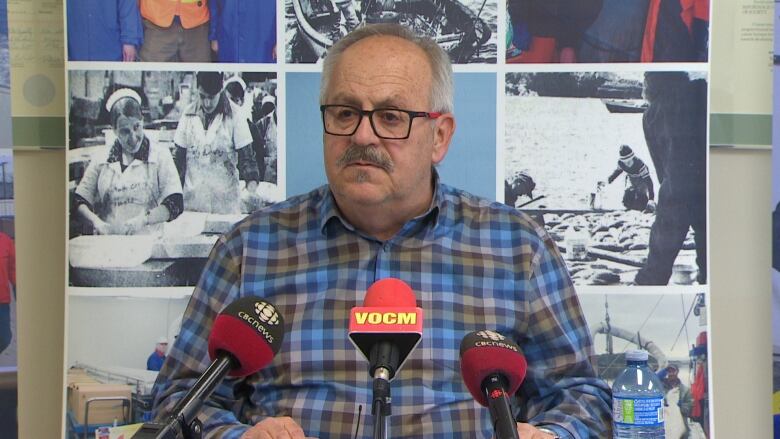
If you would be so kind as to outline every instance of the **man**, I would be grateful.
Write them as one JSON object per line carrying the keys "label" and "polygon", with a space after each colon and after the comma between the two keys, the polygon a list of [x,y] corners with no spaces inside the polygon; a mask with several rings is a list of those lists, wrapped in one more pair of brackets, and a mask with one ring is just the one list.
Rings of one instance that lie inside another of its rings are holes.
{"label": "man", "polygon": [[655,207],[653,182],[646,164],[634,154],[633,150],[627,145],[622,145],[619,151],[620,157],[615,170],[608,178],[607,182],[610,184],[623,173],[626,173],[630,186],[624,191],[623,204],[628,210],[653,211]]}
{"label": "man", "polygon": [[137,0],[68,0],[67,5],[68,45],[68,60],[73,61],[120,61],[131,62],[137,60],[137,51],[143,40],[143,30]]}
{"label": "man", "polygon": [[687,236],[689,229],[693,229],[696,248],[696,261],[698,268],[697,282],[704,284],[707,279],[707,255],[706,163],[708,148],[706,142],[706,110],[707,88],[705,79],[690,80],[686,72],[646,72],[643,91],[648,104],[643,116],[643,129],[647,144],[659,181],[658,200],[655,220],[651,229],[647,260],[634,279],[637,285],[666,285],[669,281],[675,260]]}
{"label": "man", "polygon": [[519,433],[525,439],[608,437],[611,433],[609,387],[596,377],[589,361],[591,342],[570,278],[552,239],[525,215],[508,206],[473,196],[441,183],[434,167],[445,158],[455,127],[452,105],[452,72],[448,56],[431,40],[416,37],[400,25],[363,26],[334,45],[324,62],[320,97],[327,185],[250,215],[217,242],[183,319],[181,333],[153,389],[156,415],[165,415],[209,364],[205,343],[212,321],[223,306],[244,295],[257,294],[273,302],[285,318],[286,335],[280,351],[270,366],[250,378],[222,383],[201,415],[206,433],[219,437],[268,438],[352,438],[362,411],[360,438],[371,438],[371,382],[366,361],[347,339],[347,326],[351,307],[362,305],[366,289],[380,278],[397,277],[411,285],[426,316],[421,346],[414,350],[392,383],[393,413],[389,420],[393,438],[491,438],[493,431],[488,411],[476,404],[463,383],[459,371],[459,343],[468,332],[484,328],[501,331],[521,344],[530,366],[524,384],[517,396]]}
{"label": "man", "polygon": [[262,141],[263,146],[262,150],[256,149],[256,155],[259,168],[263,168],[260,172],[262,181],[277,184],[277,139],[276,108],[276,101],[273,95],[267,94],[257,94],[253,107],[253,115],[254,125],[257,129]]}
{"label": "man", "polygon": [[155,346],[155,351],[148,357],[147,362],[147,370],[152,371],[159,371],[163,364],[165,359],[168,346],[167,338],[163,337],[160,337],[157,342]]}
{"label": "man", "polygon": [[529,203],[534,200],[533,191],[536,186],[536,184],[532,177],[525,171],[519,171],[514,173],[505,181],[504,190],[505,204],[515,207],[518,199],[522,196],[527,196],[529,199]]}
{"label": "man", "polygon": [[176,146],[175,160],[182,181],[185,210],[223,214],[241,214],[240,202],[241,180],[246,181],[246,189],[251,193],[256,192],[259,176],[252,146],[253,139],[247,121],[240,108],[229,99],[223,91],[222,73],[217,72],[198,72],[196,76],[198,98],[183,114],[174,135],[174,142]]}
{"label": "man", "polygon": [[211,51],[209,43],[209,15],[208,0],[139,0],[140,13],[143,18],[144,40],[140,53],[141,61],[156,62],[211,62]]}
{"label": "man", "polygon": [[[691,416],[692,404],[692,396],[690,390],[679,378],[679,369],[675,364],[670,364],[658,373],[659,378],[661,378],[664,388],[665,398],[665,405],[670,407],[666,417],[666,425],[667,435],[678,434],[676,437],[688,437],[689,428],[687,420]],[[671,411],[675,402],[680,416],[676,415],[675,411]]]}
{"label": "man", "polygon": [[356,7],[353,0],[334,0],[334,4],[341,14],[339,25],[339,32],[342,37],[357,27],[360,23],[360,18],[358,17]]}
{"label": "man", "polygon": [[690,390],[679,378],[679,368],[673,364],[669,364],[659,375],[664,386],[665,393],[667,393],[674,389],[679,389],[679,400],[678,404],[682,415],[685,419],[690,416],[692,405],[692,400]]}

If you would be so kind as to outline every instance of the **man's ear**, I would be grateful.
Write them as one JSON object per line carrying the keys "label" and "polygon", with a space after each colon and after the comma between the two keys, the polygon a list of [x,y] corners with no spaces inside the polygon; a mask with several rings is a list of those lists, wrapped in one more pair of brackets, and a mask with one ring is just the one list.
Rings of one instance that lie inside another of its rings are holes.
{"label": "man's ear", "polygon": [[445,113],[438,117],[435,121],[432,155],[432,160],[433,164],[437,164],[441,162],[447,154],[451,140],[455,131],[456,125],[455,119],[453,113]]}

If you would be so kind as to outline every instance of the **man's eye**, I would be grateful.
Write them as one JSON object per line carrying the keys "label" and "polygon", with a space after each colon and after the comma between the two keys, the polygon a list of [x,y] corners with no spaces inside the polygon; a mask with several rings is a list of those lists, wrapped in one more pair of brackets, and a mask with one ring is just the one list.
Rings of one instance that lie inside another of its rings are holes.
{"label": "man's eye", "polygon": [[357,112],[352,109],[346,108],[341,108],[343,109],[338,109],[335,116],[341,119],[347,119],[352,118],[356,116]]}
{"label": "man's eye", "polygon": [[394,111],[383,111],[378,113],[381,121],[383,122],[390,123],[397,123],[401,121],[401,117],[399,113]]}

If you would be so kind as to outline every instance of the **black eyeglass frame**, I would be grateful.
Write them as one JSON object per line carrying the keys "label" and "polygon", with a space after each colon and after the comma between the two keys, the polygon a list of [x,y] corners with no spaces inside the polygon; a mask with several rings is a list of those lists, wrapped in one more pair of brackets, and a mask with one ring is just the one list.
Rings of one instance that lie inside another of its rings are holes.
{"label": "black eyeglass frame", "polygon": [[[413,121],[416,118],[437,119],[445,113],[439,112],[431,112],[413,111],[396,108],[378,108],[371,110],[364,110],[350,105],[338,104],[326,104],[320,106],[323,128],[327,134],[338,136],[352,136],[360,126],[364,117],[368,116],[369,122],[375,135],[381,139],[392,140],[403,140],[409,138]],[[379,111],[397,111],[405,113],[410,116],[407,132],[404,137],[389,137],[380,135],[377,130],[373,120],[373,114]],[[335,133],[328,131],[325,119],[325,112],[328,108],[345,107],[355,110],[360,116],[356,125],[352,132],[348,133]]]}

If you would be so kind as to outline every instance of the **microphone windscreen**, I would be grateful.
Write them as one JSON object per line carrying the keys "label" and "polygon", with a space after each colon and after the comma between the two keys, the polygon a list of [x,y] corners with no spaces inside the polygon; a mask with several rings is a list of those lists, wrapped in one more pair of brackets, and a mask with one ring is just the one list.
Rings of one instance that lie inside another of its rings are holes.
{"label": "microphone windscreen", "polygon": [[396,278],[384,278],[373,283],[367,290],[363,305],[365,307],[417,307],[417,302],[416,297],[410,286],[401,280]]}
{"label": "microphone windscreen", "polygon": [[240,377],[250,375],[260,370],[272,361],[275,354],[279,351],[284,335],[284,323],[281,315],[272,304],[266,300],[256,297],[251,296],[238,299],[227,306],[215,319],[208,341],[208,351],[212,360],[216,359],[220,351],[230,354],[239,364],[230,371],[229,376]]}
{"label": "microphone windscreen", "polygon": [[518,345],[511,340],[496,332],[487,330],[468,333],[460,344],[461,372],[464,383],[476,401],[484,406],[488,406],[488,401],[482,389],[482,383],[488,377],[494,374],[504,375],[508,382],[507,394],[512,395],[517,391],[525,377],[527,366],[526,361]]}

